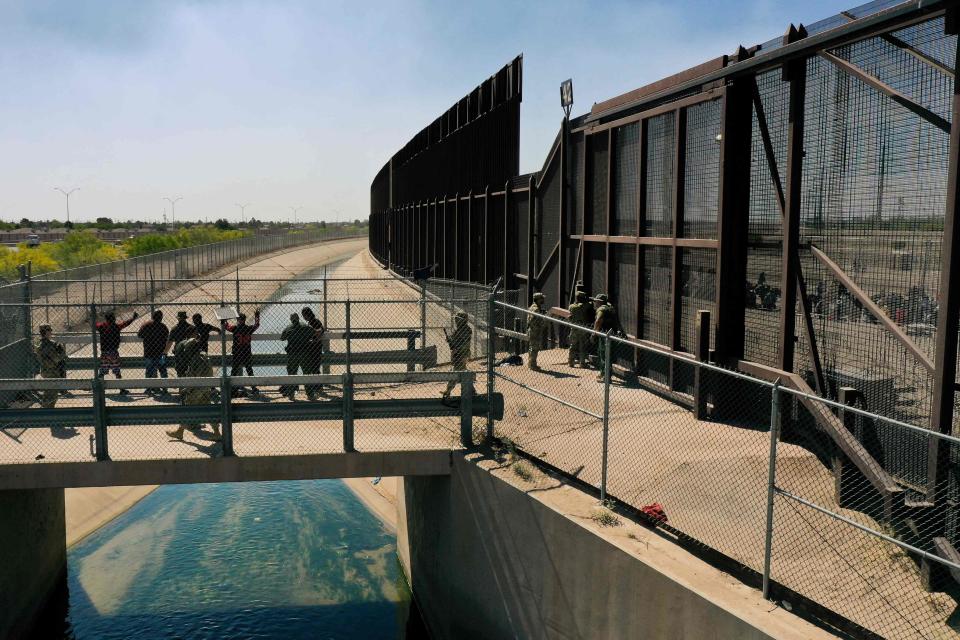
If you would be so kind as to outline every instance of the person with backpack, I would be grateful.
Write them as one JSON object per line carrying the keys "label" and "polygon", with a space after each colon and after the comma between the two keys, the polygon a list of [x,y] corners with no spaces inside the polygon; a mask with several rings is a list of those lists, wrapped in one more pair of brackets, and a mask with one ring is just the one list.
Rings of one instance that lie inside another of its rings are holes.
{"label": "person with backpack", "polygon": [[[50,379],[63,378],[61,371],[65,364],[67,358],[64,344],[54,341],[52,327],[48,324],[44,324],[39,327],[40,339],[35,346],[34,354],[40,366],[40,378]],[[58,397],[57,390],[43,390],[40,399],[40,407],[45,408],[54,408]]]}
{"label": "person with backpack", "polygon": [[[97,373],[104,378],[111,370],[117,379],[121,379],[121,360],[119,354],[121,339],[121,331],[130,325],[140,316],[136,311],[128,321],[117,322],[114,312],[109,311],[104,314],[104,321],[96,323],[95,327],[99,335],[100,355],[100,365]],[[126,389],[121,389],[118,394],[126,395],[130,392]]]}
{"label": "person with backpack", "polygon": [[[611,335],[620,336],[625,335],[615,307],[609,301],[607,294],[599,294],[594,300],[596,308],[596,316],[594,324],[594,330],[601,333],[606,333],[610,331]],[[597,352],[600,370],[596,379],[600,382],[604,382],[605,358],[605,347],[604,340],[597,339]]]}
{"label": "person with backpack", "polygon": [[[207,355],[202,349],[196,334],[196,329],[192,325],[188,325],[187,337],[179,342],[175,348],[174,355],[178,363],[183,363],[184,378],[210,377],[214,375],[212,366]],[[213,387],[192,387],[180,389],[182,403],[189,406],[210,404],[213,393]],[[177,429],[165,432],[172,438],[182,440],[185,429],[196,430],[202,428],[202,423],[181,423]],[[221,440],[220,424],[212,421],[211,426],[214,433],[214,440]]]}
{"label": "person with backpack", "polygon": [[[589,347],[589,334],[581,330],[571,329],[569,337],[568,366],[575,367],[579,363],[580,367],[585,368],[589,367],[588,355]],[[583,291],[577,291],[574,303],[569,306],[570,322],[579,326],[592,328],[595,318],[595,309],[589,302],[587,294]]]}
{"label": "person with backpack", "polygon": [[[444,328],[445,338],[450,350],[451,363],[453,371],[465,371],[471,355],[471,343],[473,332],[469,325],[467,313],[463,311],[458,311],[455,316],[455,326],[453,334],[449,334]],[[457,382],[451,379],[442,393],[441,400],[444,404],[448,404],[451,393],[456,386]]]}

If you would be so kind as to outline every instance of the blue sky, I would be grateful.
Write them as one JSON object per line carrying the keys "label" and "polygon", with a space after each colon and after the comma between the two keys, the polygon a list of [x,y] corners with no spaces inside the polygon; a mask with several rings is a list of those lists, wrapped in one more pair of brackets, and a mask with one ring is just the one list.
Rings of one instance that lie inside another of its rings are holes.
{"label": "blue sky", "polygon": [[53,187],[81,187],[71,198],[72,218],[159,219],[167,196],[183,196],[177,207],[177,219],[238,218],[237,202],[251,202],[246,214],[269,220],[288,218],[290,206],[303,206],[300,219],[365,218],[371,178],[392,153],[443,110],[518,53],[524,53],[524,97],[521,128],[521,171],[538,169],[562,117],[557,91],[561,79],[574,78],[576,115],[589,110],[590,105],[744,45],[759,43],[782,33],[791,21],[808,23],[832,15],[856,2],[763,0],[672,2],[389,2],[102,0],[50,2],[0,0],[0,219],[63,217],[64,199]]}

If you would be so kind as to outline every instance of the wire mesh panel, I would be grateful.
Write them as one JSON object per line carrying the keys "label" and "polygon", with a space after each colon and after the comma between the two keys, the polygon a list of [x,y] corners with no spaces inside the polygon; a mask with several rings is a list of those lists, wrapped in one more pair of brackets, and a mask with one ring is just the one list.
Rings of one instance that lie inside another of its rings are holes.
{"label": "wire mesh panel", "polygon": [[603,235],[608,233],[607,226],[607,203],[609,159],[609,140],[607,131],[596,135],[590,136],[589,141],[591,160],[589,167],[591,188],[590,193],[590,207],[586,214],[587,226],[585,233]]}
{"label": "wire mesh panel", "polygon": [[646,246],[641,248],[644,280],[643,287],[643,314],[640,337],[664,345],[670,345],[670,324],[672,279],[672,250],[668,247]]}
{"label": "wire mesh panel", "polygon": [[786,172],[787,133],[789,85],[782,80],[782,70],[776,69],[756,76],[759,104],[753,104],[752,112],[751,168],[745,294],[744,352],[746,359],[770,366],[778,365],[779,341],[779,324],[778,301],[781,283],[782,243],[782,212],[780,199]]}
{"label": "wire mesh panel", "polygon": [[442,211],[444,231],[444,268],[442,274],[444,278],[456,278],[457,255],[462,249],[457,241],[457,219],[455,214],[456,202],[453,200],[447,200]]}
{"label": "wire mesh panel", "polygon": [[720,157],[720,140],[721,100],[711,100],[686,108],[685,148],[684,165],[683,236],[694,238],[717,238],[717,228]]}
{"label": "wire mesh panel", "polygon": [[606,272],[606,244],[589,242],[591,243],[585,243],[585,256],[584,273],[590,288],[589,292],[591,296],[595,296],[606,291],[607,287]]}
{"label": "wire mesh panel", "polygon": [[[636,334],[637,318],[637,247],[633,245],[619,244],[611,244],[610,251],[611,268],[610,283],[610,298],[617,310],[619,318],[625,332],[631,335]],[[617,344],[613,350],[615,364],[622,366],[631,371],[634,367],[634,351]]]}
{"label": "wire mesh panel", "polygon": [[560,237],[560,202],[562,194],[562,177],[560,173],[560,155],[558,152],[551,163],[546,169],[537,192],[538,202],[538,250],[537,265],[542,268],[556,247]]}
{"label": "wire mesh panel", "polygon": [[[680,349],[692,353],[697,340],[695,322],[696,312],[703,309],[714,313],[716,298],[716,251],[711,249],[685,249],[681,249],[680,292],[681,323],[679,344]],[[711,349],[715,335],[711,331]]]}
{"label": "wire mesh panel", "polygon": [[457,234],[458,239],[457,244],[458,250],[456,254],[457,263],[455,280],[469,280],[471,252],[472,247],[471,236],[471,216],[469,198],[461,195],[458,199],[457,215]]}
{"label": "wire mesh panel", "polygon": [[511,213],[511,219],[510,223],[515,233],[511,236],[515,239],[508,254],[511,262],[515,267],[515,273],[530,274],[530,269],[528,263],[528,254],[527,250],[529,233],[528,225],[529,213],[529,191],[511,193],[510,197]]}
{"label": "wire mesh panel", "polygon": [[505,276],[504,269],[504,242],[507,231],[505,227],[504,200],[504,195],[491,195],[488,213],[488,223],[489,235],[486,240],[486,247],[488,259],[488,280],[493,282],[500,278]]}
{"label": "wire mesh panel", "polygon": [[[858,389],[868,410],[916,423],[925,423],[929,417],[932,377],[924,365],[867,308],[866,301],[876,304],[886,318],[900,326],[911,342],[932,360],[934,350],[949,137],[937,122],[906,108],[830,60],[818,57],[807,62],[808,75],[801,260],[814,309],[815,335],[824,371],[832,391],[841,385]],[[919,101],[939,118],[949,118],[953,80],[886,37],[880,36],[837,48],[829,53]],[[878,454],[891,474],[912,485],[926,476],[926,457],[921,447],[909,440],[881,434]],[[895,41],[910,42],[941,53],[956,46],[953,36],[945,36],[936,21],[891,34]],[[809,341],[802,335],[798,372],[805,373],[813,370]]]}
{"label": "wire mesh panel", "polygon": [[610,235],[623,235],[632,236],[637,234],[637,221],[639,188],[638,181],[639,177],[640,123],[636,121],[613,130],[614,151],[613,156],[614,167],[611,206],[611,228]]}
{"label": "wire mesh panel", "polygon": [[585,136],[582,131],[569,135],[569,145],[568,204],[567,208],[568,222],[568,234],[579,235],[583,233],[584,189],[585,167]]}
{"label": "wire mesh panel", "polygon": [[[640,338],[667,346],[670,346],[671,330],[672,296],[672,249],[668,247],[646,246],[641,248],[641,263],[643,267],[642,315],[640,327]],[[670,379],[670,361],[655,352],[643,350],[638,356],[639,373],[666,385]]]}
{"label": "wire mesh panel", "polygon": [[645,164],[646,196],[644,226],[643,235],[661,237],[673,235],[674,172],[676,119],[674,113],[666,113],[646,120],[646,160]]}
{"label": "wire mesh panel", "polygon": [[637,247],[633,245],[621,244],[610,244],[611,260],[610,299],[617,308],[618,316],[625,331],[632,335],[636,333],[637,319]]}

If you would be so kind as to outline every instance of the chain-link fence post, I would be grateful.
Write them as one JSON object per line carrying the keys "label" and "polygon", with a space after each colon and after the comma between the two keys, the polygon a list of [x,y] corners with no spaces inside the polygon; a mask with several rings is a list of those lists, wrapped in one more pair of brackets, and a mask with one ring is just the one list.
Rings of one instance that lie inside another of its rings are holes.
{"label": "chain-link fence post", "polygon": [[608,469],[609,414],[610,410],[611,359],[611,340],[610,335],[611,331],[608,331],[604,339],[604,362],[603,381],[604,385],[603,400],[602,437],[601,482],[600,490],[602,503],[606,500],[606,492]]}
{"label": "chain-link fence post", "polygon": [[99,364],[98,351],[97,308],[95,303],[90,303],[90,320],[91,350],[93,367],[92,389],[94,416],[94,436],[95,456],[98,461],[109,460],[107,437],[105,399],[105,391],[102,378],[99,374],[100,370]]}
{"label": "chain-link fence post", "polygon": [[351,370],[351,337],[350,333],[351,321],[351,303],[348,298],[345,303],[345,327],[344,331],[345,351],[345,362],[346,370],[349,374]]}
{"label": "chain-link fence post", "polygon": [[91,303],[89,310],[89,324],[91,339],[91,348],[93,377],[97,379],[100,368],[98,365],[98,331],[96,326],[97,322],[97,308],[95,303]]}
{"label": "chain-link fence post", "polygon": [[[426,349],[426,280],[420,280],[420,287],[419,309],[420,313],[420,339],[421,349]],[[424,366],[421,366],[421,370],[423,370]]]}
{"label": "chain-link fence post", "polygon": [[[328,266],[324,265],[324,270],[322,291],[323,309],[323,324],[325,328],[329,330],[328,313],[328,290],[327,267]],[[325,373],[329,373],[328,369],[323,372]]]}
{"label": "chain-link fence post", "polygon": [[151,267],[149,272],[150,274],[150,289],[149,293],[150,297],[150,309],[151,317],[155,309],[155,301],[156,291],[154,275],[153,268]]}
{"label": "chain-link fence post", "polygon": [[779,437],[781,419],[780,398],[780,385],[779,380],[772,386],[771,395],[770,430],[766,514],[763,575],[762,580],[762,594],[765,599],[769,599],[769,588],[771,564],[774,517],[774,508],[777,444]]}
{"label": "chain-link fence post", "polygon": [[460,442],[463,447],[470,448],[473,446],[473,421],[474,373],[469,371],[464,371],[459,373],[459,378],[461,389],[461,402],[460,406],[461,410],[460,423]]}
{"label": "chain-link fence post", "polygon": [[226,457],[234,456],[232,421],[232,379],[227,374],[225,366],[223,366],[221,374],[220,397],[221,408],[222,438],[222,455]]}
{"label": "chain-link fence post", "polygon": [[495,391],[495,379],[494,375],[496,351],[495,346],[496,335],[495,328],[495,299],[497,288],[496,284],[494,288],[490,293],[487,302],[487,351],[486,372],[487,378],[486,382],[487,390],[486,440],[490,441],[494,437],[493,414],[493,398]]}
{"label": "chain-link fence post", "polygon": [[106,414],[105,403],[105,392],[103,380],[100,376],[95,375],[91,381],[92,389],[94,416],[94,449],[96,460],[101,461],[109,460],[109,453],[107,439]]}
{"label": "chain-link fence post", "polygon": [[31,305],[32,301],[31,266],[29,261],[26,263],[18,266],[21,285],[22,320],[23,333],[24,337],[28,342],[32,341],[32,309]]}
{"label": "chain-link fence post", "polygon": [[343,422],[343,447],[345,452],[351,452],[355,451],[354,437],[354,391],[353,374],[348,371],[342,374],[342,400]]}

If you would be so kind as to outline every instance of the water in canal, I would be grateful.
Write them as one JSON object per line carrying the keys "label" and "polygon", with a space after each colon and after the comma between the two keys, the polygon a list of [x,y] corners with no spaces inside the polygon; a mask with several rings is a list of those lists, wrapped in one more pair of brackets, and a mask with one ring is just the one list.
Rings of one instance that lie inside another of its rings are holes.
{"label": "water in canal", "polygon": [[162,486],[130,510],[68,551],[67,611],[49,628],[37,631],[45,636],[75,639],[178,638],[400,638],[420,636],[418,624],[409,620],[410,596],[396,557],[395,538],[339,480]]}
{"label": "water in canal", "polygon": [[[37,632],[37,637],[85,640],[141,638],[162,639],[265,638],[410,638],[424,635],[396,557],[395,538],[339,480],[162,486],[115,520],[69,550],[65,593]],[[301,303],[322,301],[320,282],[291,281],[270,297],[277,302],[263,309],[263,332],[278,332]],[[262,353],[279,352],[281,343],[255,342],[255,350]],[[257,374],[283,374],[283,367],[260,367]],[[321,277],[322,268],[304,276]],[[322,318],[322,304],[316,310]]]}

